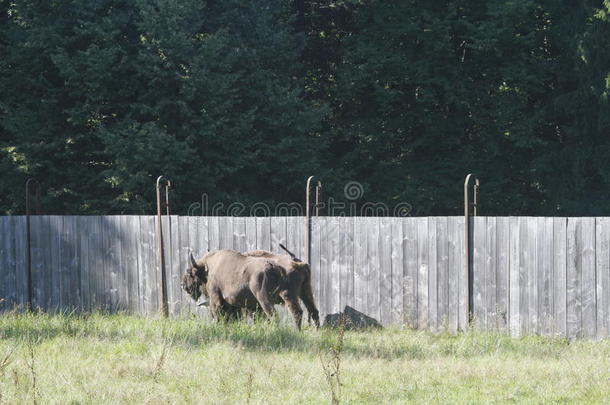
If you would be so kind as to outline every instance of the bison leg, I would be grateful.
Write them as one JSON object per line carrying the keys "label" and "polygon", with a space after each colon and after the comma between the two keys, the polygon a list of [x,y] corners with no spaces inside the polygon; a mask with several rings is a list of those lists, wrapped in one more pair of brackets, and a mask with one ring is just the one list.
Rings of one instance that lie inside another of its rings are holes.
{"label": "bison leg", "polygon": [[210,314],[215,321],[219,321],[228,322],[234,321],[238,319],[237,309],[228,304],[223,298],[219,288],[209,288],[209,302]]}
{"label": "bison leg", "polygon": [[316,328],[319,328],[320,324],[319,319],[319,313],[315,305],[313,294],[311,289],[311,285],[309,283],[305,283],[302,287],[301,294],[301,298],[308,312],[308,319],[313,319]]}
{"label": "bison leg", "polygon": [[275,310],[272,303],[270,299],[269,293],[271,290],[271,281],[266,273],[262,273],[254,279],[250,286],[252,292],[259,304],[262,309],[269,319],[269,320],[273,320],[275,317]]}
{"label": "bison leg", "polygon": [[223,307],[226,305],[222,297],[220,290],[216,288],[210,288],[208,292],[209,298],[208,297],[209,305],[209,310],[212,318],[217,321],[222,320],[226,314]]}
{"label": "bison leg", "polygon": [[224,321],[229,322],[236,322],[240,320],[241,316],[240,309],[235,307],[230,306],[230,305],[225,302],[223,306],[222,307],[222,314],[224,318]]}
{"label": "bison leg", "polygon": [[280,292],[280,296],[284,301],[287,307],[293,315],[298,330],[302,329],[301,328],[302,319],[303,311],[299,303],[298,295],[291,291],[283,290],[285,291]]}

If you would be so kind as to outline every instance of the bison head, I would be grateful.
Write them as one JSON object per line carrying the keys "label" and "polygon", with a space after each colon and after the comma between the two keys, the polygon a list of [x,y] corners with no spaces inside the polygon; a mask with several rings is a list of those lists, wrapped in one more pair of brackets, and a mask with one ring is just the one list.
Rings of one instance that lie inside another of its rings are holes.
{"label": "bison head", "polygon": [[190,257],[191,266],[186,271],[182,278],[182,288],[196,301],[200,298],[205,289],[207,281],[207,272],[204,264],[198,264],[191,254]]}

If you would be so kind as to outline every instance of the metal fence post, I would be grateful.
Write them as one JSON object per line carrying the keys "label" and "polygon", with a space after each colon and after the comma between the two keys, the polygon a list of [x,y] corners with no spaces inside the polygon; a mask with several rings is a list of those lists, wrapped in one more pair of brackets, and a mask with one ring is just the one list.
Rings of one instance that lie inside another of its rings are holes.
{"label": "metal fence post", "polygon": [[161,185],[161,181],[165,180],[165,196],[166,214],[169,218],[170,213],[169,194],[169,190],[171,187],[171,182],[163,176],[158,176],[156,183],[157,215],[157,227],[158,253],[161,283],[161,304],[160,302],[161,313],[163,317],[167,318],[169,314],[168,308],[167,289],[167,285],[165,264],[164,241],[163,237],[161,205],[161,193],[160,189]]}
{"label": "metal fence post", "polygon": [[26,181],[25,190],[26,214],[26,263],[27,267],[26,271],[27,275],[27,310],[31,311],[33,307],[33,289],[32,274],[31,251],[31,221],[30,223],[31,209],[30,199],[31,193],[30,186],[34,183],[36,192],[35,197],[36,215],[40,214],[40,184],[35,178],[30,178]]}
{"label": "metal fence post", "polygon": [[[464,183],[464,215],[465,223],[464,227],[465,231],[464,235],[465,251],[465,269],[468,279],[468,308],[467,310],[469,323],[472,319],[474,305],[473,300],[474,295],[473,288],[473,272],[470,253],[471,249],[470,230],[470,206],[473,205],[473,216],[477,216],[478,200],[478,193],[480,185],[479,179],[472,172],[466,176]],[[474,178],[475,182],[473,186],[473,201],[471,204],[469,198],[469,186],[472,178]]]}
{"label": "metal fence post", "polygon": [[[306,199],[305,222],[306,231],[305,234],[305,242],[306,256],[307,263],[311,263],[311,196],[311,182],[315,176],[311,176],[307,179],[306,188]],[[319,216],[319,211],[321,206],[320,202],[321,196],[322,183],[318,180],[316,187],[315,206],[315,216]]]}

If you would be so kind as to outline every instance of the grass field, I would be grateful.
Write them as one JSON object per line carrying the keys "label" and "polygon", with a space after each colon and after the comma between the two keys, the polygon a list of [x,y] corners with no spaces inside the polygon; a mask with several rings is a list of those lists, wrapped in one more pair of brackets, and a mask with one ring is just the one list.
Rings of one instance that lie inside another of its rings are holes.
{"label": "grass field", "polygon": [[572,341],[535,337],[513,339],[497,334],[466,333],[455,336],[444,334],[438,335],[395,328],[381,331],[345,332],[342,340],[338,331],[297,331],[292,328],[262,324],[204,325],[196,318],[173,320],[146,319],[122,315],[56,316],[7,313],[0,318],[0,404],[175,404],[190,403],[213,404],[307,404],[330,403],[333,397],[341,403],[357,404],[404,403],[545,403],[610,403],[610,341]]}

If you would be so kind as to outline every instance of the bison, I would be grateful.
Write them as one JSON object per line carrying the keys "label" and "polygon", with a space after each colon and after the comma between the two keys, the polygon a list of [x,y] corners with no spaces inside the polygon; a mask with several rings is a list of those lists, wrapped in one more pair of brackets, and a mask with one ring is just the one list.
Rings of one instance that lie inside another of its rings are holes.
{"label": "bison", "polygon": [[256,251],[245,254],[231,250],[219,250],[207,254],[197,261],[191,256],[191,266],[183,276],[182,285],[185,291],[196,301],[203,295],[207,298],[212,317],[216,319],[223,315],[232,320],[238,318],[242,309],[255,313],[262,311],[271,319],[276,315],[272,304],[286,304],[294,317],[297,328],[301,328],[302,312],[298,299],[302,298],[317,327],[319,324],[318,312],[312,299],[309,266],[304,263],[295,261],[287,255],[276,255],[263,251]]}
{"label": "bison", "polygon": [[[311,280],[311,270],[308,264],[300,260],[280,243],[280,247],[286,251],[289,255],[279,254],[275,254],[267,251],[257,250],[244,253],[244,255],[252,257],[260,257],[270,259],[284,270],[282,287],[278,291],[279,297],[284,301],[294,317],[299,329],[303,312],[299,304],[299,298],[302,300],[308,312],[309,320],[313,319],[315,325],[319,328],[319,313],[315,305],[312,289]],[[278,303],[276,298],[275,303]]]}

